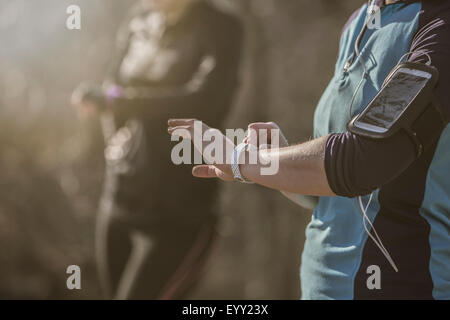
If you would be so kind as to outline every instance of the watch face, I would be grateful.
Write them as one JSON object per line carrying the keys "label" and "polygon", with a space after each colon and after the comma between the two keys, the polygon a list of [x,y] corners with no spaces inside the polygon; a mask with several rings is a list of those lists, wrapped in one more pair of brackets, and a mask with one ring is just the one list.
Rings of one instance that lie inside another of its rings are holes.
{"label": "watch face", "polygon": [[421,71],[401,68],[396,73],[369,106],[357,120],[357,126],[370,130],[375,127],[379,128],[377,132],[388,131],[398,119],[425,86],[432,75]]}

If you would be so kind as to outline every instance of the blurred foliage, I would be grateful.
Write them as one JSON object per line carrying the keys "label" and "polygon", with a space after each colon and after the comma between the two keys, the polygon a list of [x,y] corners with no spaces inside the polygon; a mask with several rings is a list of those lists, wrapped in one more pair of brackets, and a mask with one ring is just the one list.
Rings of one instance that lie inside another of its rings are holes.
{"label": "blurred foliage", "polygon": [[[67,299],[100,297],[94,261],[94,232],[95,214],[103,177],[103,144],[98,121],[81,122],[68,103],[72,89],[82,80],[101,81],[114,43],[115,33],[124,14],[133,1],[115,0],[0,0],[0,199],[0,298]],[[303,141],[311,136],[314,107],[333,72],[340,31],[347,18],[362,2],[354,0],[341,1],[327,0],[235,0],[247,27],[246,53],[243,65],[242,86],[236,105],[228,120],[228,127],[244,127],[249,121],[278,121],[291,142]],[[299,296],[298,271],[305,227],[310,214],[289,203],[275,192],[256,187],[224,185],[220,203],[222,218],[220,229],[221,238],[204,278],[194,294],[193,298],[295,298]],[[72,3],[82,7],[83,22],[81,31],[70,31],[65,28],[66,9]],[[72,264],[81,265],[83,291],[73,292],[66,290],[66,267]]]}

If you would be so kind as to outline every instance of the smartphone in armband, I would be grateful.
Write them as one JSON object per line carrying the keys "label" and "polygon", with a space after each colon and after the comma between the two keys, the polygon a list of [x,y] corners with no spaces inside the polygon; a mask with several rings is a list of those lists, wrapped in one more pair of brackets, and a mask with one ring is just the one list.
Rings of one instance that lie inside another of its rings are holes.
{"label": "smartphone in armband", "polygon": [[[420,63],[407,62],[401,64],[392,71],[379,93],[375,97],[363,111],[352,119],[347,126],[349,131],[357,135],[375,139],[381,139],[390,137],[400,130],[405,130],[413,140],[417,147],[419,156],[422,152],[427,141],[429,133],[420,131],[435,130],[433,125],[434,121],[443,122],[443,118],[438,106],[435,102],[434,95],[435,88],[438,82],[439,74],[436,68]],[[425,122],[425,126],[420,122]]]}

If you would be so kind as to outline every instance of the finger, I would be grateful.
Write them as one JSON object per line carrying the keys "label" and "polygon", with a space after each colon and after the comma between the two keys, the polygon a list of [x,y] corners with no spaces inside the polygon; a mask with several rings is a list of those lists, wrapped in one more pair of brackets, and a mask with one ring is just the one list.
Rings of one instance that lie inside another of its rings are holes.
{"label": "finger", "polygon": [[168,130],[169,133],[173,133],[174,131],[181,130],[188,130],[188,131],[193,127],[189,126],[176,126],[174,127],[169,127]]}
{"label": "finger", "polygon": [[243,141],[243,143],[251,145],[255,145],[256,147],[255,142],[258,142],[254,140],[255,133],[254,135],[254,130],[250,130],[250,124],[247,131],[247,135]]}
{"label": "finger", "polygon": [[193,176],[199,178],[217,178],[216,169],[213,165],[198,165],[200,166],[195,166],[192,171]]}
{"label": "finger", "polygon": [[[279,146],[285,146],[289,145],[288,141],[284,135],[277,123],[271,122],[267,122],[266,125],[271,128],[270,129],[269,133],[270,137],[270,143]],[[272,134],[272,130],[277,130],[278,134],[278,141],[273,142]]]}
{"label": "finger", "polygon": [[276,123],[272,122],[259,122],[255,123],[251,123],[249,126],[249,130],[250,128],[253,129],[257,130],[264,129],[279,129],[278,125]]}
{"label": "finger", "polygon": [[191,127],[187,126],[177,126],[179,127],[168,128],[168,132],[171,137],[178,137],[184,139],[193,141],[192,140],[194,139],[193,134],[193,130]]}
{"label": "finger", "polygon": [[172,127],[179,126],[194,125],[195,121],[199,121],[196,119],[169,119],[168,122],[168,126]]}
{"label": "finger", "polygon": [[210,129],[206,124],[198,120],[194,119],[170,119],[169,121],[168,119],[168,124],[169,130],[173,131],[174,129],[171,128],[182,127],[183,129],[187,129],[194,133],[199,135],[200,137],[204,134],[203,133]]}
{"label": "finger", "polygon": [[261,144],[270,144],[271,142],[271,130],[276,130],[279,128],[278,127],[275,123],[271,122],[263,123],[264,122],[260,122],[256,123],[253,123],[249,125],[249,129],[250,143],[255,146],[257,147]]}
{"label": "finger", "polygon": [[248,130],[247,135],[246,142],[243,142],[258,148],[258,143],[259,127],[259,123],[253,123],[248,126]]}
{"label": "finger", "polygon": [[[265,141],[258,141],[259,144],[269,144],[267,145],[274,144],[282,146],[287,145],[288,145],[288,143],[279,126],[274,122],[259,122],[257,123],[252,123],[249,127],[249,128],[258,132],[258,138],[263,138],[260,140],[267,140]],[[273,139],[272,135],[273,131],[273,130],[277,130],[278,134],[278,140],[280,141],[272,141]],[[266,130],[263,133],[262,130]]]}

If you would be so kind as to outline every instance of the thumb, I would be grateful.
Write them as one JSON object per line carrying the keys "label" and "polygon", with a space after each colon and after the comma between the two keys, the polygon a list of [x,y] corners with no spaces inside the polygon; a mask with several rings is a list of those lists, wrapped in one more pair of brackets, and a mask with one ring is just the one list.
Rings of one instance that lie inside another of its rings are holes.
{"label": "thumb", "polygon": [[192,171],[193,176],[199,178],[217,178],[216,169],[213,165],[198,165],[200,166],[195,166]]}

